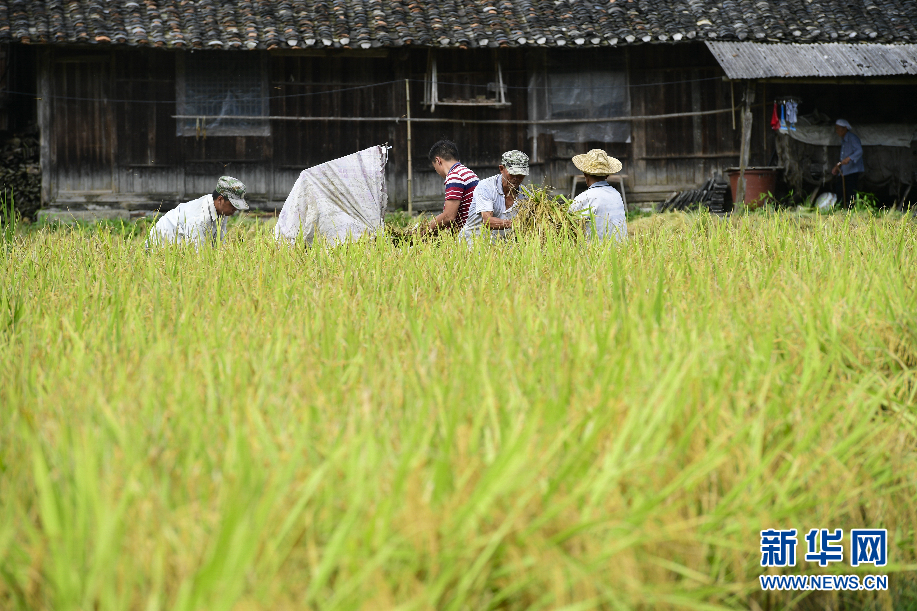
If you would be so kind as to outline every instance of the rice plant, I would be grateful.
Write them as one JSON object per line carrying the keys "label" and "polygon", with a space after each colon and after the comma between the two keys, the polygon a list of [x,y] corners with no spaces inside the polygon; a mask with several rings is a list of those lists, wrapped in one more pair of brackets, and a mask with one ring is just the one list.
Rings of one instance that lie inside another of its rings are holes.
{"label": "rice plant", "polygon": [[384,233],[391,241],[395,245],[410,245],[424,241],[430,241],[434,236],[425,230],[433,217],[427,214],[421,214],[415,217],[405,214],[388,214],[385,220]]}
{"label": "rice plant", "polygon": [[525,238],[534,236],[542,242],[558,239],[581,240],[589,230],[590,219],[582,213],[569,211],[571,200],[562,195],[552,195],[552,188],[547,186],[523,186],[522,190],[526,197],[518,199],[514,205],[517,209],[513,222],[513,234]]}
{"label": "rice plant", "polygon": [[0,236],[2,236],[2,241],[5,245],[12,241],[13,237],[16,235],[20,220],[20,216],[14,205],[14,197],[13,192],[4,190],[0,195]]}
{"label": "rice plant", "polygon": [[[772,213],[728,218],[677,214],[635,219],[625,244],[528,239],[494,245],[442,239],[399,249],[387,239],[353,241],[336,247],[278,248],[264,224],[235,225],[221,248],[143,250],[143,231],[132,237],[109,227],[37,230],[11,241],[0,272],[0,609],[698,609],[888,609],[915,606],[917,463],[917,321],[914,316],[917,231],[908,217],[844,215],[798,217]],[[888,592],[761,592],[760,531],[764,528],[887,528],[889,565],[880,569],[800,562],[787,574],[888,574]]]}

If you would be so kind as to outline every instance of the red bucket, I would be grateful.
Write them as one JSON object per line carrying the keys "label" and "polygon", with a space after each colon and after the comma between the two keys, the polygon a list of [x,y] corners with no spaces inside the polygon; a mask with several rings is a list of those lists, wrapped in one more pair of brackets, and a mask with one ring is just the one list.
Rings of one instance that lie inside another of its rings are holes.
{"label": "red bucket", "polygon": [[[777,175],[777,171],[780,167],[749,167],[745,169],[746,188],[744,201],[752,205],[761,203],[761,195],[769,193],[774,194],[776,189]],[[737,191],[740,172],[740,168],[727,168],[727,172],[729,176],[732,198],[734,203],[739,203],[735,201]]]}

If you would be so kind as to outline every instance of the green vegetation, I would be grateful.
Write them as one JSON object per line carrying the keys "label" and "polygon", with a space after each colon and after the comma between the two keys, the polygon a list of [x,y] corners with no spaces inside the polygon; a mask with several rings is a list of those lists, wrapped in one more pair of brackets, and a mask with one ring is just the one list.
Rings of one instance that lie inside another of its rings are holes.
{"label": "green vegetation", "polygon": [[14,205],[14,194],[10,191],[0,192],[0,240],[4,245],[12,241],[16,235],[21,221],[21,217]]}
{"label": "green vegetation", "polygon": [[[306,249],[277,247],[264,224],[236,224],[222,248],[143,250],[144,230],[126,234],[110,227],[42,229],[11,236],[0,266],[0,608],[69,610],[444,609],[890,609],[916,606],[917,384],[917,329],[914,276],[917,236],[913,222],[901,216],[756,214],[728,219],[674,214],[637,219],[625,246],[530,240],[472,249],[444,238],[399,249],[388,239]],[[758,584],[761,528],[844,528],[869,527],[889,529],[889,567],[799,564],[788,572],[890,574],[889,592],[762,593]]]}
{"label": "green vegetation", "polygon": [[385,224],[390,227],[403,228],[407,228],[416,222],[416,218],[404,211],[395,211],[385,215]]}

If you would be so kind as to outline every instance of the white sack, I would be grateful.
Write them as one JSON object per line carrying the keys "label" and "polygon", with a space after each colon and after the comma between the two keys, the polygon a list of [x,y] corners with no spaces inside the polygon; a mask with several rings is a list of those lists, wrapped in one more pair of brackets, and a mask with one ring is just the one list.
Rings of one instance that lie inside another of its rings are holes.
{"label": "white sack", "polygon": [[306,169],[299,176],[284,204],[275,227],[275,238],[293,241],[301,234],[308,245],[321,236],[333,242],[345,240],[349,237],[357,237],[368,231],[374,233],[382,227],[387,200],[385,173],[388,151],[387,146],[375,146],[359,152]]}

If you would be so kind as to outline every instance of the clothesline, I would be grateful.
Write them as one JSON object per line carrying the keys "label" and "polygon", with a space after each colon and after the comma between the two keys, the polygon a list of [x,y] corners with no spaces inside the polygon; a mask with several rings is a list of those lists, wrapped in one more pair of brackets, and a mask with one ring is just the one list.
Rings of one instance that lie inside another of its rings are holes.
{"label": "clothesline", "polygon": [[[600,118],[531,120],[523,119],[516,120],[508,119],[466,119],[444,118],[410,118],[411,122],[479,124],[514,125],[563,125],[583,123],[596,123],[640,121],[711,115],[733,112],[731,108],[706,111],[701,111],[655,115],[644,115]],[[407,121],[406,117],[336,117],[332,116],[314,117],[239,115],[235,116],[223,115],[172,115],[171,118],[182,120],[243,120],[250,121],[259,120],[282,121],[331,121],[354,122],[396,122]]]}
{"label": "clothesline", "polygon": [[[161,104],[177,104],[176,100],[115,99],[103,97],[90,97],[51,95],[40,95],[34,92],[8,91],[0,90],[0,94],[28,97],[38,100],[47,99],[71,101],[103,102],[112,103]],[[250,101],[299,98],[340,93],[380,87],[404,82],[404,78],[397,80],[340,88],[324,91],[277,95],[272,95],[252,98]],[[607,89],[628,89],[642,87],[671,85],[716,80],[722,80],[718,77],[712,77],[653,83],[630,84],[618,86],[614,85],[609,85],[590,87],[592,91]],[[552,90],[558,88],[547,86],[514,86],[504,85],[504,89],[525,90]],[[439,82],[438,85],[450,85],[482,89],[486,89],[488,84],[455,83]],[[318,87],[327,86],[320,83],[295,83],[299,85]],[[424,79],[407,79],[413,83],[427,83]]]}

